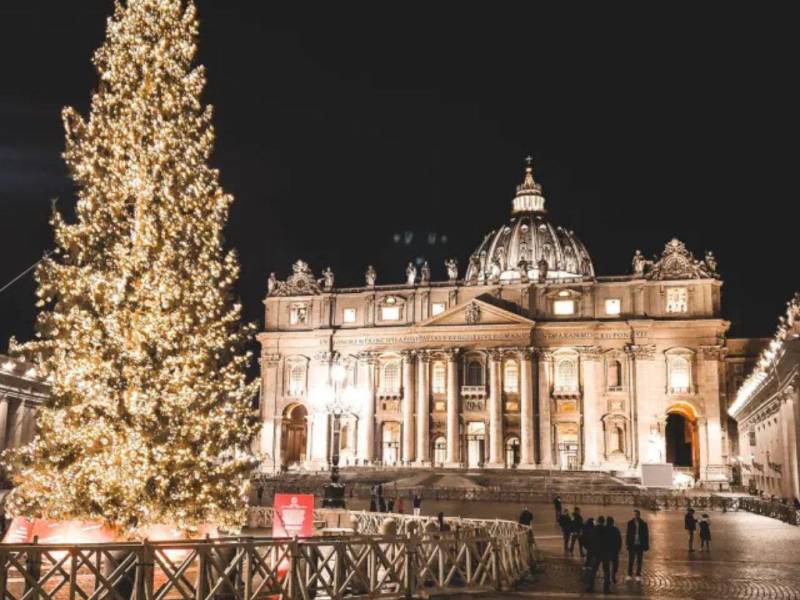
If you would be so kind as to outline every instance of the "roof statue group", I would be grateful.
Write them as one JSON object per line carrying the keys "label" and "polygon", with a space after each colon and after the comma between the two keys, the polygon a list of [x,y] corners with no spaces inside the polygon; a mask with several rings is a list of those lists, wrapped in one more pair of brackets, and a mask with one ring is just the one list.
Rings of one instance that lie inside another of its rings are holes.
{"label": "roof statue group", "polygon": [[[513,203],[512,216],[508,223],[486,235],[480,245],[470,257],[462,285],[506,284],[535,282],[539,284],[577,282],[595,279],[594,267],[586,248],[573,231],[554,225],[546,218],[545,201],[541,185],[534,180],[532,159],[528,156],[523,184],[518,185]],[[718,278],[717,262],[712,252],[707,251],[703,260],[697,260],[681,241],[674,239],[665,245],[662,256],[647,260],[640,250],[636,250],[632,262],[632,277],[655,280]],[[329,266],[318,280],[305,261],[299,260],[293,266],[293,273],[284,281],[279,281],[273,272],[268,279],[268,296],[284,296],[316,294],[332,291],[334,286],[334,274]],[[431,284],[431,268],[425,260],[419,269],[414,262],[408,262],[405,273],[405,285],[410,286],[425,286]],[[454,257],[444,262],[449,283],[454,284],[459,281],[458,262]],[[371,264],[365,272],[365,283],[368,288],[376,287],[377,272]]]}

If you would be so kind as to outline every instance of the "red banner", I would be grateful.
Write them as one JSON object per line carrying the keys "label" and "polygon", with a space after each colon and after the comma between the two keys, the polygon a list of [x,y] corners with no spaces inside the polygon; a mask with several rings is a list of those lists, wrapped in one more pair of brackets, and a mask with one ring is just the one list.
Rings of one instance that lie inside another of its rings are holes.
{"label": "red banner", "polygon": [[310,494],[275,494],[273,505],[274,512],[273,523],[273,537],[309,537],[313,535],[313,522],[314,496]]}

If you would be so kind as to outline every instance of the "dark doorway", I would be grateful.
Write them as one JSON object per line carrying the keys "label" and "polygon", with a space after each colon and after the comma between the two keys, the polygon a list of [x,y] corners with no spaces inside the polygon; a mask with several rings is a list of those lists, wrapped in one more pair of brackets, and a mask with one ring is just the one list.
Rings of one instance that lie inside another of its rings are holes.
{"label": "dark doorway", "polygon": [[666,447],[667,461],[677,467],[694,467],[693,428],[693,423],[681,414],[673,413],[668,415],[666,426]]}

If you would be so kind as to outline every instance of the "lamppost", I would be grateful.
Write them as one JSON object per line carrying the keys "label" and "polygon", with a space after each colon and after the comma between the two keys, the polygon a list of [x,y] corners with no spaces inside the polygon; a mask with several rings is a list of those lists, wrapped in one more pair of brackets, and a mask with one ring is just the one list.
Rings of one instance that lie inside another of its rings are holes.
{"label": "lamppost", "polygon": [[339,363],[331,365],[329,373],[329,383],[311,389],[309,399],[312,406],[318,413],[325,413],[332,416],[332,446],[329,453],[330,482],[324,486],[324,492],[322,506],[326,508],[345,508],[345,486],[339,480],[339,461],[341,416],[349,414],[358,414],[365,400],[367,390],[351,385],[346,385],[347,370]]}

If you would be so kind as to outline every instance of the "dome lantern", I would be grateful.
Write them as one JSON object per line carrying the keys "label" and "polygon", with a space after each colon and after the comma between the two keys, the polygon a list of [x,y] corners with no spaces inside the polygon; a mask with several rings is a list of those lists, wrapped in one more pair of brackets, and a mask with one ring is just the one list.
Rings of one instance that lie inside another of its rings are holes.
{"label": "dome lantern", "polygon": [[541,185],[536,182],[533,177],[533,157],[529,155],[526,159],[525,175],[523,182],[517,186],[516,196],[513,201],[513,214],[529,212],[536,212],[545,213],[545,199],[542,193]]}

